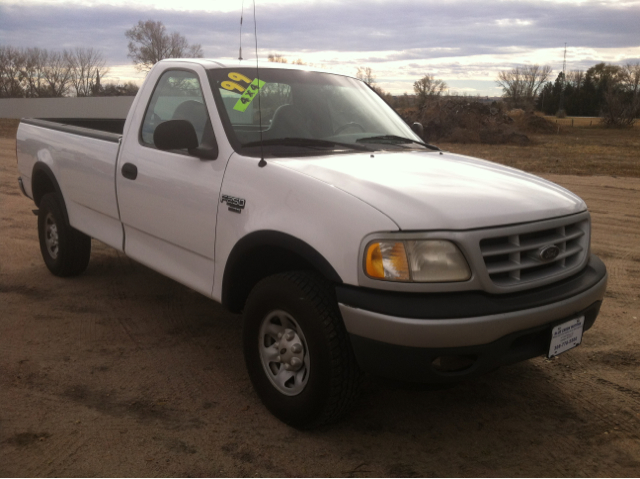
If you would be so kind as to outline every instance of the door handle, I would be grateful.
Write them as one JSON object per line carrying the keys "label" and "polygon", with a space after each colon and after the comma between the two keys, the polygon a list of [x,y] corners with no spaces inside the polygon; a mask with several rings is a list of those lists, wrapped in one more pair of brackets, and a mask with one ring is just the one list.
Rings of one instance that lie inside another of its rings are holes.
{"label": "door handle", "polygon": [[125,163],[122,167],[121,172],[124,177],[131,180],[135,180],[137,177],[137,167],[133,164],[129,163]]}

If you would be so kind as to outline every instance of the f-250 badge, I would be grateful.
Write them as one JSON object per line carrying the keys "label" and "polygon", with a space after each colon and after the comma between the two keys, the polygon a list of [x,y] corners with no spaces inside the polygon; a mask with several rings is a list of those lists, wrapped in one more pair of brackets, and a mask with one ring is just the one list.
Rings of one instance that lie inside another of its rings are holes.
{"label": "f-250 badge", "polygon": [[227,195],[222,195],[221,199],[221,203],[227,203],[229,211],[237,213],[241,213],[244,208],[246,204],[246,200],[242,198],[239,198]]}

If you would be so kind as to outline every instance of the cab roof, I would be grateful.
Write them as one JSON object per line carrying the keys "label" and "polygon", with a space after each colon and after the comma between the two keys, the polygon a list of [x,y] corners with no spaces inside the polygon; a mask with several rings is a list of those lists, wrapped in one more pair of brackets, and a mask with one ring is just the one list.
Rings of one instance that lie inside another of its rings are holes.
{"label": "cab roof", "polygon": [[[158,63],[173,62],[182,62],[199,64],[206,69],[241,68],[255,68],[256,64],[255,59],[246,60],[224,59],[198,58],[171,58],[162,60]],[[292,70],[309,71],[334,74],[354,78],[354,76],[324,69],[313,66],[293,64],[272,62],[259,61],[258,67],[262,69],[277,69]]]}

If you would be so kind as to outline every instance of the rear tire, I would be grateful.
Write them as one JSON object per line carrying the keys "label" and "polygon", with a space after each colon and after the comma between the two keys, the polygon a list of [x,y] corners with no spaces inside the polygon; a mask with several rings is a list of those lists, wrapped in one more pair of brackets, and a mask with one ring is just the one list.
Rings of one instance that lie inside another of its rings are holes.
{"label": "rear tire", "polygon": [[91,248],[91,238],[70,226],[65,220],[62,203],[57,193],[50,193],[43,196],[40,202],[38,216],[38,229],[41,253],[45,264],[52,274],[62,277],[75,276],[85,271],[89,263]]}
{"label": "rear tire", "polygon": [[353,404],[359,391],[362,375],[354,357],[331,284],[313,272],[289,272],[268,277],[257,284],[252,291],[245,306],[243,335],[245,360],[250,378],[257,393],[270,412],[287,424],[300,429],[308,429],[338,420]]}

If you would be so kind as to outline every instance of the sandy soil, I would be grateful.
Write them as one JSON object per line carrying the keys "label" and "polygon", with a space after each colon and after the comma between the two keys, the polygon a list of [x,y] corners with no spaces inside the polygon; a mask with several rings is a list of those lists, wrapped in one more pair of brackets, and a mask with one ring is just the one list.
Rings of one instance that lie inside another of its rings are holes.
{"label": "sandy soil", "polygon": [[609,265],[610,287],[599,319],[578,348],[552,361],[540,358],[500,370],[479,379],[440,391],[410,390],[368,378],[356,410],[342,423],[314,432],[299,432],[280,423],[264,409],[252,389],[242,359],[240,317],[226,312],[219,305],[95,242],[90,266],[84,275],[70,280],[51,276],[40,258],[33,204],[18,191],[14,140],[0,140],[0,476],[639,476],[640,472],[640,240],[640,178],[554,176],[549,178],[585,197],[593,213],[593,249]]}

